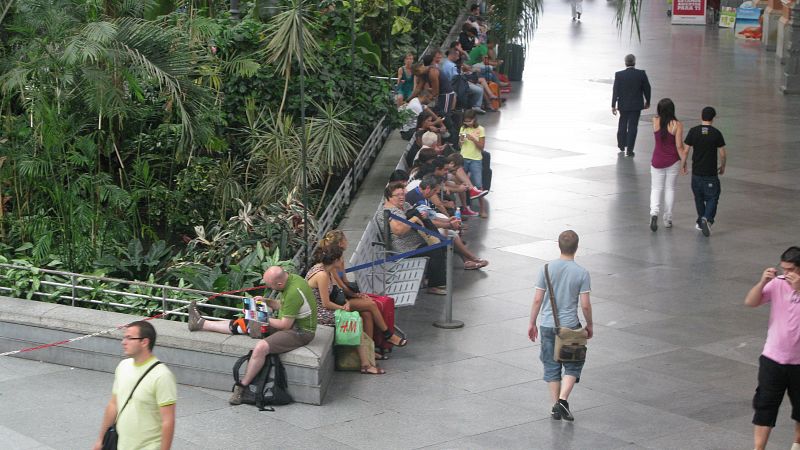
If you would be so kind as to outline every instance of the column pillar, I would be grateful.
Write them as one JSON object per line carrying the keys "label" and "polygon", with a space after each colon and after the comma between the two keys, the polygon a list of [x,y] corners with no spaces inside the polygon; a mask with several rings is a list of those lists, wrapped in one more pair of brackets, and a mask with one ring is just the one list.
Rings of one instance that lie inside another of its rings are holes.
{"label": "column pillar", "polygon": [[762,44],[765,48],[766,51],[776,51],[778,36],[778,29],[780,26],[780,19],[782,16],[783,5],[781,0],[768,0],[766,8],[763,16],[762,27]]}
{"label": "column pillar", "polygon": [[789,27],[788,23],[789,21],[792,2],[791,0],[781,0],[782,4],[782,14],[777,29],[776,54],[781,64],[785,64],[785,54],[786,46],[788,42],[787,37],[787,31]]}
{"label": "column pillar", "polygon": [[787,42],[785,56],[784,75],[781,90],[784,94],[800,94],[800,2],[795,1],[791,8],[786,37]]}

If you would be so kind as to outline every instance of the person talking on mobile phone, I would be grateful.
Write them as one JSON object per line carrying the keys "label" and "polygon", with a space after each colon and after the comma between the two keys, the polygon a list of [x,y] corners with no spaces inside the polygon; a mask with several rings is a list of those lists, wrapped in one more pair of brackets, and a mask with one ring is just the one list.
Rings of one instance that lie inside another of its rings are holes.
{"label": "person talking on mobile phone", "polygon": [[752,421],[754,428],[754,444],[756,450],[765,450],[771,430],[775,427],[780,406],[787,390],[792,407],[791,417],[795,422],[794,440],[791,450],[800,450],[800,247],[792,246],[781,255],[779,266],[782,274],[774,267],[765,268],[758,282],[747,293],[744,304],[750,307],[756,307],[770,303],[770,315],[765,345],[759,360],[758,383],[753,400],[754,415]]}

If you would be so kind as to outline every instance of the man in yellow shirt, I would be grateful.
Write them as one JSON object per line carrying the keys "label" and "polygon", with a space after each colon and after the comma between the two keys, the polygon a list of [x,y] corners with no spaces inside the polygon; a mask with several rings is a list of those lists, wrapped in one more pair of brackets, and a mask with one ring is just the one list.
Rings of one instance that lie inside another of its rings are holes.
{"label": "man in yellow shirt", "polygon": [[122,344],[124,352],[128,358],[119,363],[116,369],[111,398],[105,410],[99,437],[93,448],[97,450],[101,449],[103,437],[107,429],[116,422],[116,428],[119,436],[117,450],[166,450],[171,448],[175,426],[175,412],[177,396],[177,387],[175,378],[171,371],[151,353],[156,341],[156,332],[152,324],[146,321],[137,321],[126,326]]}

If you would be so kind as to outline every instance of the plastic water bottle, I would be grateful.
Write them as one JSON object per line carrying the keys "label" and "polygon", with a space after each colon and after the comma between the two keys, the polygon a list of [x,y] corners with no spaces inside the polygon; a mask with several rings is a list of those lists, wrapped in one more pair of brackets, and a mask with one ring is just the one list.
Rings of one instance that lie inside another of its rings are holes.
{"label": "plastic water bottle", "polygon": [[246,319],[250,319],[250,312],[249,314],[251,300],[248,298],[244,298],[243,301],[243,308],[244,318]]}
{"label": "plastic water bottle", "polygon": [[462,216],[460,207],[457,207],[455,211],[455,213],[454,217],[459,221],[463,220],[462,219]]}

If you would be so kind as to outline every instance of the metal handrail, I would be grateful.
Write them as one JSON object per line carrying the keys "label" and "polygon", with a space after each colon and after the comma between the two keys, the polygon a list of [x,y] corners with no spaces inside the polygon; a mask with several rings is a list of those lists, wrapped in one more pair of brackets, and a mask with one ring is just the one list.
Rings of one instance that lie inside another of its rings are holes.
{"label": "metal handrail", "polygon": [[[10,264],[0,264],[0,275],[0,279],[9,279],[5,271],[1,269],[12,270],[18,270],[53,275],[66,278],[63,282],[47,280],[39,280],[39,285],[70,289],[71,293],[45,292],[39,290],[27,291],[31,296],[69,300],[74,307],[76,302],[101,305],[137,311],[147,311],[153,309],[147,307],[83,297],[79,294],[87,292],[94,293],[98,292],[117,297],[136,299],[149,299],[155,302],[161,302],[161,307],[164,312],[179,316],[186,316],[186,312],[176,311],[169,311],[168,304],[177,304],[179,309],[188,305],[190,301],[174,297],[175,293],[182,293],[199,300],[214,296],[237,300],[247,298],[239,295],[212,292],[188,288],[183,288],[167,285],[77,273]],[[120,284],[159,291],[149,295],[110,288],[101,288],[78,284],[87,281],[97,281]],[[202,305],[206,308],[230,312],[240,312],[241,308],[219,305],[206,302]],[[13,292],[14,288],[0,286],[0,292]],[[168,291],[173,296],[167,296]]]}
{"label": "metal handrail", "polygon": [[[319,216],[317,222],[317,232],[315,236],[311,236],[312,241],[309,246],[309,254],[313,254],[321,238],[332,229],[336,220],[343,208],[347,206],[357,190],[360,182],[366,175],[371,165],[370,161],[382,147],[387,128],[385,115],[377,123],[352,163],[352,167],[347,173],[326,207]],[[303,264],[305,259],[304,248],[300,248],[291,259],[295,267],[300,268]]]}

